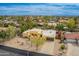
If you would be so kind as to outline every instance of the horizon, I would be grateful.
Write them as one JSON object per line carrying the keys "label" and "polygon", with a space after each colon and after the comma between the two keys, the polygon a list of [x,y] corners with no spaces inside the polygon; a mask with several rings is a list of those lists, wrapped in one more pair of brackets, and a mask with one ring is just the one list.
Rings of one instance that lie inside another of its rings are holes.
{"label": "horizon", "polygon": [[0,3],[0,16],[6,16],[4,15],[9,16],[28,16],[26,15],[33,16],[79,16],[79,4],[77,3]]}

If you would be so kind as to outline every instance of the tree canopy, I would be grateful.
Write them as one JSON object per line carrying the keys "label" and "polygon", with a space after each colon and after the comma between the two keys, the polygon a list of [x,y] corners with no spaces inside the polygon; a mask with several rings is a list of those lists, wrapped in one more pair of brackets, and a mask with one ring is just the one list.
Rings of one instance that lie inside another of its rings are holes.
{"label": "tree canopy", "polygon": [[67,23],[68,28],[72,31],[76,26],[75,20],[73,19],[69,19]]}

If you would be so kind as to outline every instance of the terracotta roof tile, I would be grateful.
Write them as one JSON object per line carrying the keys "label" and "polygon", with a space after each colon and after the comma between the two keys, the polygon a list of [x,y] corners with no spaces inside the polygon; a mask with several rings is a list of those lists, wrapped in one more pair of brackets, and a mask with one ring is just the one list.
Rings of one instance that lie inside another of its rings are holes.
{"label": "terracotta roof tile", "polygon": [[68,34],[66,34],[63,36],[67,39],[79,39],[79,33],[72,33]]}

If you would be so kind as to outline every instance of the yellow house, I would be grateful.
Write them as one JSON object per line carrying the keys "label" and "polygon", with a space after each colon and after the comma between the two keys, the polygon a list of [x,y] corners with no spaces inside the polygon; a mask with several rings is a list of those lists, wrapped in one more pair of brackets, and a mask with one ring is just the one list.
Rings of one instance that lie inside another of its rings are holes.
{"label": "yellow house", "polygon": [[28,30],[23,32],[23,37],[35,36],[38,34],[42,34],[42,30],[40,29],[32,28],[34,29],[30,29]]}

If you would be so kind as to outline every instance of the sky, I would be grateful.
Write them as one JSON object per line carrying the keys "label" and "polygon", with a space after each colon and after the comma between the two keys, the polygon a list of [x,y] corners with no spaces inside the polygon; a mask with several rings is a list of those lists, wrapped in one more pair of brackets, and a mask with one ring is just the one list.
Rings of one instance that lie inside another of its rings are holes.
{"label": "sky", "polygon": [[40,15],[47,16],[79,16],[79,4],[77,3],[0,3],[0,15],[21,15],[19,16],[23,15],[21,16],[26,15],[31,15],[36,16]]}

